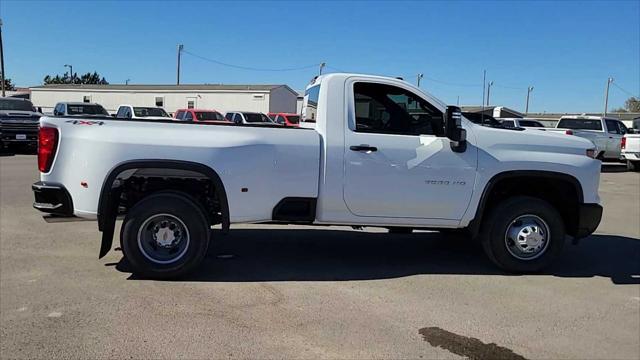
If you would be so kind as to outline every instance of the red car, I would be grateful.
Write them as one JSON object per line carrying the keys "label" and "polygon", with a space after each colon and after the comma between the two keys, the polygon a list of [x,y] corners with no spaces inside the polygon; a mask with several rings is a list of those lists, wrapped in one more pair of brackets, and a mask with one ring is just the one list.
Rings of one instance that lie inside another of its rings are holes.
{"label": "red car", "polygon": [[219,112],[215,110],[195,109],[178,109],[174,115],[174,119],[180,121],[207,122],[214,122],[229,123],[225,119],[223,115]]}
{"label": "red car", "polygon": [[291,126],[295,127],[299,126],[300,115],[299,114],[287,113],[268,113],[268,116],[276,123],[286,126]]}

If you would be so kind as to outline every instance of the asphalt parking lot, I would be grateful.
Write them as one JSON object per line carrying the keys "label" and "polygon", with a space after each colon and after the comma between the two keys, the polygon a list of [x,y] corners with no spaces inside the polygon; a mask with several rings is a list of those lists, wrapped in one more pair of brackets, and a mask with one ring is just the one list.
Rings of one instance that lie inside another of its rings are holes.
{"label": "asphalt parking lot", "polygon": [[476,246],[432,232],[393,236],[376,229],[327,228],[296,226],[238,226],[227,236],[216,233],[215,242],[202,268],[190,278],[172,283],[132,278],[118,250],[98,261],[99,235],[95,222],[46,224],[32,207],[30,184],[38,178],[35,155],[1,156],[0,162],[0,358],[468,358],[640,359],[640,173],[627,173],[619,166],[607,166],[601,178],[600,194],[605,208],[604,219],[596,233],[575,246],[568,243],[561,261],[542,275],[514,276],[498,272]]}

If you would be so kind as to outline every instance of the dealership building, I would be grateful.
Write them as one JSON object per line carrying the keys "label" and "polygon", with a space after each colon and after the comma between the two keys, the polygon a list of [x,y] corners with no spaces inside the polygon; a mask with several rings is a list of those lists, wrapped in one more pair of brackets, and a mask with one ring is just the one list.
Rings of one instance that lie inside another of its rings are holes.
{"label": "dealership building", "polygon": [[61,102],[75,102],[98,103],[111,113],[115,113],[119,105],[126,104],[134,106],[155,107],[161,107],[170,113],[174,113],[177,109],[186,108],[214,109],[224,113],[228,111],[279,112],[296,113],[298,93],[286,85],[229,85],[213,84],[191,85],[84,85],[56,84],[31,87],[31,100],[36,107],[41,107],[43,112],[51,113],[56,103]]}

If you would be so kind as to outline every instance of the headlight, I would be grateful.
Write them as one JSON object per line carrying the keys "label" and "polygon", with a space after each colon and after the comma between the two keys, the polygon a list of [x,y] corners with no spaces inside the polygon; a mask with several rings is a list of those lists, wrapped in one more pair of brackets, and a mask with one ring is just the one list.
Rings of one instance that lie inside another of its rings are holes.
{"label": "headlight", "polygon": [[595,159],[596,157],[596,149],[591,148],[586,150],[586,156],[590,157]]}

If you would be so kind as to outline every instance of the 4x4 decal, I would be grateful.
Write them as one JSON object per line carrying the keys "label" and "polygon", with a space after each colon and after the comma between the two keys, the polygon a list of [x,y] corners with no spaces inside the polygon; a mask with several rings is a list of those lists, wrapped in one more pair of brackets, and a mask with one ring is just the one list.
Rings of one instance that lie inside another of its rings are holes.
{"label": "4x4 decal", "polygon": [[104,124],[104,122],[103,121],[99,121],[81,120],[67,120],[66,123],[71,123],[75,125],[98,125],[100,126]]}

